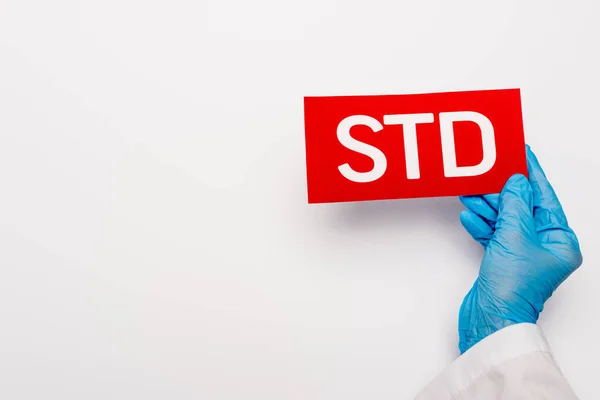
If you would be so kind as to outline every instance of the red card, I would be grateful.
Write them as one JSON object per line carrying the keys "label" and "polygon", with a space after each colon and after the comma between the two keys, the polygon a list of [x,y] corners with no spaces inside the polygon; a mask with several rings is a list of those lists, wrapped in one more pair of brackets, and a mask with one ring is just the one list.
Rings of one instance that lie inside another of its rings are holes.
{"label": "red card", "polygon": [[526,155],[519,89],[402,95],[323,97],[308,97],[304,98],[308,197],[309,203],[321,203],[498,193],[511,175],[518,173],[527,175]]}

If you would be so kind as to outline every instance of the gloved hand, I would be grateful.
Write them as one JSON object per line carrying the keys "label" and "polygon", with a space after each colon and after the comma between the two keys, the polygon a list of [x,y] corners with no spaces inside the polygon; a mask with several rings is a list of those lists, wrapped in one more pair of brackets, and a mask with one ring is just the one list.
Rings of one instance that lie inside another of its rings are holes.
{"label": "gloved hand", "polygon": [[509,325],[520,323],[536,323],[546,301],[564,280],[582,264],[582,257],[576,235],[569,227],[561,205],[532,151],[527,147],[529,180],[522,175],[515,175],[510,178],[499,195],[469,196],[460,199],[468,209],[461,213],[460,218],[463,225],[473,238],[483,245],[485,252],[478,278],[464,300],[459,313],[459,348],[462,353],[487,336]]}

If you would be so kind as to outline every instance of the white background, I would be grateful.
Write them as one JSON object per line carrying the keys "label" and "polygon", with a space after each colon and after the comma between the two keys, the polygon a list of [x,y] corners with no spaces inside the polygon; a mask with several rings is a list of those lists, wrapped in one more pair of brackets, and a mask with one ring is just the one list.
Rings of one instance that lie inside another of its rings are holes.
{"label": "white background", "polygon": [[527,138],[555,187],[583,247],[584,265],[550,300],[540,320],[564,372],[581,398],[598,398],[600,263],[598,252],[598,145],[600,5],[597,1],[519,1],[189,0],[149,0],[55,1],[0,0],[0,399],[410,399],[457,356],[457,312],[462,299],[475,278],[482,251],[463,230],[457,217],[463,206],[454,198],[309,206],[306,199],[303,124],[303,95],[388,94],[521,87]]}

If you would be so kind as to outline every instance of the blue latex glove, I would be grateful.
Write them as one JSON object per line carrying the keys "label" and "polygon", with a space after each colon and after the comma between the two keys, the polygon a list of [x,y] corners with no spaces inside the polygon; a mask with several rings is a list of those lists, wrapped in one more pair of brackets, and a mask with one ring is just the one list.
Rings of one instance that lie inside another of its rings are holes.
{"label": "blue latex glove", "polygon": [[473,238],[483,245],[485,253],[477,280],[463,301],[459,315],[459,348],[462,353],[487,336],[509,325],[520,323],[536,323],[546,301],[564,280],[582,264],[582,257],[576,235],[569,227],[561,204],[532,151],[527,147],[529,180],[522,175],[515,175],[510,178],[499,195],[469,196],[460,199],[468,209],[461,213],[460,218],[463,225]]}

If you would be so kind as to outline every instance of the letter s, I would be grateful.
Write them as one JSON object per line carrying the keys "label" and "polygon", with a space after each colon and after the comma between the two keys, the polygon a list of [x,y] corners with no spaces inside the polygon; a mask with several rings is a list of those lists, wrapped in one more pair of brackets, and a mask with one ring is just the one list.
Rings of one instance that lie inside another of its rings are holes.
{"label": "letter s", "polygon": [[383,129],[383,125],[378,121],[370,116],[360,115],[354,115],[346,118],[340,122],[337,128],[337,138],[342,145],[350,150],[360,153],[369,157],[373,160],[374,164],[373,169],[368,172],[357,172],[351,168],[348,163],[339,166],[338,168],[341,174],[348,180],[359,183],[365,183],[374,181],[380,178],[385,172],[387,168],[387,160],[383,152],[375,147],[359,141],[351,137],[350,130],[353,126],[360,125],[364,125],[370,128],[375,132],[379,132]]}

